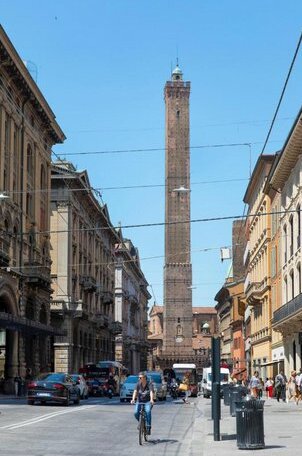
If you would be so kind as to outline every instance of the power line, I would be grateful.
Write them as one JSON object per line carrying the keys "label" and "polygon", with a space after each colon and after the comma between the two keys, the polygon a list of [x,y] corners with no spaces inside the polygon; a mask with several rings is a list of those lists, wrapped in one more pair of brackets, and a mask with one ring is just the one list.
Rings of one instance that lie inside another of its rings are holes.
{"label": "power line", "polygon": [[267,135],[261,152],[260,156],[263,155],[265,149],[274,124],[284,95],[290,77],[296,58],[298,54],[302,39],[302,34],[301,32],[298,42],[288,73],[281,93],[272,121]]}
{"label": "power line", "polygon": [[[266,212],[262,212],[250,213],[244,216],[240,215],[221,216],[205,218],[185,220],[180,221],[162,222],[158,222],[141,224],[137,224],[121,225],[115,226],[111,225],[103,227],[92,227],[72,229],[60,230],[54,230],[38,231],[34,232],[30,231],[22,233],[24,235],[38,235],[57,234],[64,233],[87,232],[95,232],[109,230],[115,230],[135,228],[156,227],[171,225],[199,223],[218,221],[235,220],[244,218],[248,218],[265,216],[275,214],[280,215],[282,214],[297,213],[296,209],[291,210],[278,211]],[[16,235],[20,235],[21,233],[17,232]],[[299,211],[302,212],[302,209]]]}
{"label": "power line", "polygon": [[[89,186],[81,188],[72,188],[68,187],[69,192],[72,193],[95,191],[121,190],[129,189],[150,188],[161,188],[166,187],[166,184],[147,184],[143,185],[129,185],[123,186],[101,187],[95,187]],[[203,181],[191,182],[191,185],[201,185],[222,183],[241,182],[250,180],[247,178],[236,178],[232,179],[213,180]],[[39,189],[22,191],[9,191],[9,195],[28,194],[47,193],[55,190],[52,188],[47,189],[43,189]],[[69,179],[67,177],[63,179]]]}

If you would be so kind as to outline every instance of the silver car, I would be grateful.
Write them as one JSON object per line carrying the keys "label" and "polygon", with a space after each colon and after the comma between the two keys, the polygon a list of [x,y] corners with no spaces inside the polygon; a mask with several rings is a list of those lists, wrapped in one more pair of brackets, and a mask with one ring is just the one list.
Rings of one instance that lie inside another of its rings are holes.
{"label": "silver car", "polygon": [[130,402],[132,398],[134,390],[135,389],[138,382],[138,375],[131,375],[126,378],[126,379],[122,385],[121,383],[120,390],[120,402],[124,402],[126,401]]}
{"label": "silver car", "polygon": [[84,378],[81,374],[70,374],[70,375],[75,383],[80,392],[80,395],[81,399],[88,399],[89,394],[88,393],[88,386]]}
{"label": "silver car", "polygon": [[167,385],[163,378],[162,374],[160,372],[154,371],[148,371],[147,373],[147,377],[152,381],[154,389],[154,394],[155,400],[157,400],[161,401],[166,400],[167,396]]}

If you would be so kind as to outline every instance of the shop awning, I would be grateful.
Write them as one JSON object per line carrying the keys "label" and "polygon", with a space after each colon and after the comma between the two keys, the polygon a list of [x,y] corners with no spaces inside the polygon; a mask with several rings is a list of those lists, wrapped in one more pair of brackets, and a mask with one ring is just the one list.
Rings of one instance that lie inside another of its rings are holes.
{"label": "shop awning", "polygon": [[268,366],[282,362],[284,362],[284,359],[279,359],[281,360],[276,360],[272,361],[259,364],[256,364],[256,366]]}
{"label": "shop awning", "polygon": [[4,312],[0,312],[0,328],[4,328],[6,329],[13,330],[27,334],[34,335],[43,335],[48,336],[55,335],[62,336],[66,335],[66,332],[49,325],[44,324],[39,322],[17,316]]}

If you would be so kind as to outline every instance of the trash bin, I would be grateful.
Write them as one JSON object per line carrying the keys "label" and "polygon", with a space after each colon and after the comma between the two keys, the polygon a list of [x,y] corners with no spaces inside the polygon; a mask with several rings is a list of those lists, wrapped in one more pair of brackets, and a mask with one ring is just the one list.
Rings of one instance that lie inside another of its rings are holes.
{"label": "trash bin", "polygon": [[236,407],[235,403],[241,401],[243,397],[245,397],[247,393],[247,388],[239,385],[235,385],[235,386],[230,388],[230,415],[233,417],[237,416],[236,415]]}
{"label": "trash bin", "polygon": [[223,391],[224,405],[230,405],[230,388],[231,388],[234,386],[229,384],[224,384],[223,387]]}
{"label": "trash bin", "polygon": [[236,422],[237,444],[238,449],[260,449],[265,447],[264,438],[263,406],[265,401],[253,398],[248,396],[239,401],[236,402]]}

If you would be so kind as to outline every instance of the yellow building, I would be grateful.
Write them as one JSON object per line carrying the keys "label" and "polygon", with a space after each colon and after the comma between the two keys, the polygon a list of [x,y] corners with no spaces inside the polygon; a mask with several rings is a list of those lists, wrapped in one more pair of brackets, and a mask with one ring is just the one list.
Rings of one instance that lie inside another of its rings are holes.
{"label": "yellow building", "polygon": [[270,246],[271,236],[270,199],[268,195],[264,193],[264,187],[274,159],[274,155],[261,155],[256,164],[244,197],[244,201],[248,206],[247,222],[249,238],[249,258],[247,274],[244,291],[246,296],[247,303],[251,309],[251,356],[252,370],[256,369],[260,371],[260,377],[264,378],[271,375],[271,366],[267,364],[271,361],[271,317],[272,313],[271,302],[271,285]]}

